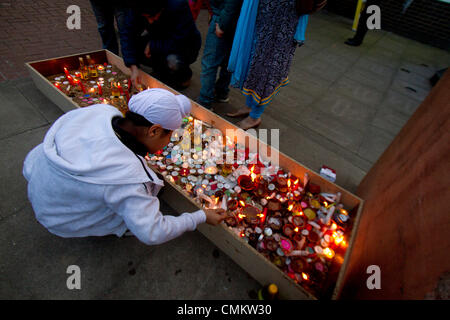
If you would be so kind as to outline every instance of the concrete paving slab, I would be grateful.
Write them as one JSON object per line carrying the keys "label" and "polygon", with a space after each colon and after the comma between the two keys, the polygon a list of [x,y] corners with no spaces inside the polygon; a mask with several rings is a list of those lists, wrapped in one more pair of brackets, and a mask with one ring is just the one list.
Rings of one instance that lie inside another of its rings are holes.
{"label": "concrete paving slab", "polygon": [[347,77],[344,77],[340,79],[330,87],[330,90],[338,93],[353,99],[367,106],[378,107],[383,98],[384,93],[373,88],[362,84]]}
{"label": "concrete paving slab", "polygon": [[393,75],[380,76],[372,72],[362,68],[358,67],[354,67],[347,71],[344,76],[364,85],[368,86],[376,90],[383,92],[389,88],[391,81]]}
{"label": "concrete paving slab", "polygon": [[[219,252],[210,241],[197,232],[189,232],[174,240],[164,244],[150,247],[140,243],[135,237],[118,238],[114,236],[64,239],[51,234],[35,220],[31,207],[28,205],[20,211],[4,220],[0,225],[1,256],[8,259],[0,259],[0,273],[9,276],[0,278],[0,299],[236,299],[243,300],[249,298],[248,292],[259,288],[258,284],[225,255]],[[81,290],[68,290],[66,286],[67,277],[66,270],[69,265],[78,265],[81,270]],[[170,207],[164,205],[163,211],[171,211]]]}
{"label": "concrete paving slab", "polygon": [[42,142],[44,136],[50,125],[48,125],[22,133],[0,141],[2,147],[0,150],[0,174],[2,182],[0,185],[0,216],[7,217],[15,213],[22,208],[28,203],[26,181],[22,174],[23,162],[29,151],[35,146]]}
{"label": "concrete paving slab", "polygon": [[366,56],[363,56],[359,59],[358,59],[354,65],[355,68],[360,68],[366,70],[375,75],[381,77],[390,79],[389,78],[396,74],[396,73],[398,69],[397,67],[392,67],[384,65],[365,57]]}
{"label": "concrete paving slab", "polygon": [[39,111],[42,115],[48,122],[52,122],[65,113],[56,105],[45,96],[34,84],[32,80],[28,77],[28,81],[24,81],[16,86],[17,88],[22,94],[32,105],[35,109]]}
{"label": "concrete paving slab", "polygon": [[0,86],[0,99],[1,103],[0,114],[0,139],[23,132],[27,130],[48,124],[48,122],[31,104],[22,94],[18,89],[13,86],[2,83]]}
{"label": "concrete paving slab", "polygon": [[[312,106],[305,108],[303,115],[299,122],[302,125],[307,127],[316,133],[321,135],[332,141],[336,144],[349,150],[352,152],[356,152],[362,141],[363,135],[366,132],[364,128],[354,126],[349,119],[339,120],[338,118],[321,110],[319,104],[313,104]],[[353,108],[352,101],[349,105],[346,98],[340,98],[341,102],[337,101],[335,105],[333,100],[328,97],[327,98],[336,112],[342,112],[342,115],[346,112],[352,113]],[[345,117],[341,115],[341,119]]]}
{"label": "concrete paving slab", "polygon": [[282,118],[274,118],[278,113],[272,110],[265,115],[260,128],[265,129],[280,128],[280,150],[302,164],[317,172],[323,164],[333,168],[337,171],[337,183],[350,191],[355,192],[356,188],[360,181],[365,175],[366,171],[355,165],[355,161],[350,161],[344,158],[341,154],[337,153],[332,149],[327,148],[327,145],[323,141],[317,142],[318,134],[305,134],[305,130],[301,130],[298,123],[289,122]]}
{"label": "concrete paving slab", "polygon": [[363,140],[363,142],[358,151],[358,154],[362,157],[374,163],[375,163],[384,151],[389,145],[392,141],[395,136],[390,134],[386,131],[380,129],[374,126],[370,126]]}

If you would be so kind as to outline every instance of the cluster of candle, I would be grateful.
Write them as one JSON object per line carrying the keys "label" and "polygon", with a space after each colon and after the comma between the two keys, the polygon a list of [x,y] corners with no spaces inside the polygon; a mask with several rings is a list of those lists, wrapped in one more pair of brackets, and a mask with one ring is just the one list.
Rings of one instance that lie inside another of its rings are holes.
{"label": "cluster of candle", "polygon": [[[168,146],[155,154],[148,155],[147,160],[150,166],[159,172],[169,181],[177,185],[205,208],[224,208],[228,214],[224,222],[239,236],[285,272],[294,280],[315,293],[319,292],[326,278],[328,269],[336,254],[343,256],[347,245],[345,234],[349,220],[349,215],[340,202],[341,193],[322,193],[320,187],[310,182],[308,172],[301,178],[261,160],[258,154],[250,153],[246,148],[227,139],[223,145],[222,136],[212,136],[205,133],[191,135],[198,127],[210,129],[210,125],[190,117],[183,120],[184,138],[175,131]],[[227,161],[222,161],[223,153],[216,153],[218,145],[226,147]],[[245,155],[245,159],[238,159],[239,150]],[[229,163],[230,151],[233,161]],[[201,143],[195,140],[201,138]]]}
{"label": "cluster of candle", "polygon": [[119,71],[115,71],[113,66],[106,63],[102,64],[95,64],[91,58],[87,56],[88,65],[85,65],[83,58],[79,58],[80,63],[78,69],[69,71],[67,67],[63,67],[64,75],[58,76],[51,79],[55,87],[78,102],[82,106],[98,103],[107,103],[113,105],[126,112],[127,106],[131,93],[131,87],[129,79],[119,81]]}

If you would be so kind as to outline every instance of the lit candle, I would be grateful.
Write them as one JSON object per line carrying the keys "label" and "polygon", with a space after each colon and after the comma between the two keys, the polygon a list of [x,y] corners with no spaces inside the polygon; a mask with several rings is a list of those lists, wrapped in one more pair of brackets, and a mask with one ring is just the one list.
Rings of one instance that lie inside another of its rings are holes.
{"label": "lit candle", "polygon": [[120,93],[120,95],[123,95],[123,91],[120,83],[119,81],[117,87]]}
{"label": "lit candle", "polygon": [[61,87],[59,82],[55,82],[54,84],[56,88],[57,88],[62,91]]}
{"label": "lit candle", "polygon": [[98,89],[98,93],[100,96],[103,95],[101,83],[100,85],[100,82],[97,82]]}
{"label": "lit candle", "polygon": [[64,68],[64,72],[67,78],[70,76],[70,75],[67,68],[65,66]]}

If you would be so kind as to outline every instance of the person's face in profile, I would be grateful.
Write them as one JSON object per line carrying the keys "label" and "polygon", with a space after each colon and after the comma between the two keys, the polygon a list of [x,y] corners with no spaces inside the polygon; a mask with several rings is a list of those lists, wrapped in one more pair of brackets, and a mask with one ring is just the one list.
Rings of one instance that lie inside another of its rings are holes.
{"label": "person's face in profile", "polygon": [[161,15],[162,11],[160,11],[160,12],[152,16],[151,16],[148,14],[142,14],[142,16],[146,18],[149,23],[152,24],[159,20],[159,19]]}

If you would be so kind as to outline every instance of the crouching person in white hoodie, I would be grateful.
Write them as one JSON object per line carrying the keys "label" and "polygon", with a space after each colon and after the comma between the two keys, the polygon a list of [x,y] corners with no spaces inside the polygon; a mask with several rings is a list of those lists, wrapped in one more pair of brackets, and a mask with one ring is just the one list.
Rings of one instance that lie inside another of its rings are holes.
{"label": "crouching person in white hoodie", "polygon": [[164,184],[147,165],[144,158],[147,152],[154,153],[169,143],[172,131],[180,127],[183,117],[190,112],[191,103],[184,95],[175,95],[164,89],[148,89],[132,97],[129,103],[129,111],[125,117],[114,107],[100,104],[71,111],[60,117],[47,132],[43,142],[33,149],[27,156],[24,163],[23,173],[28,182],[28,196],[38,221],[52,233],[62,237],[76,237],[99,236],[114,234],[120,237],[129,229],[140,240],[149,245],[163,243],[179,236],[185,232],[195,230],[198,224],[206,222],[215,225],[224,219],[223,210],[201,210],[176,216],[161,215],[157,194]]}

